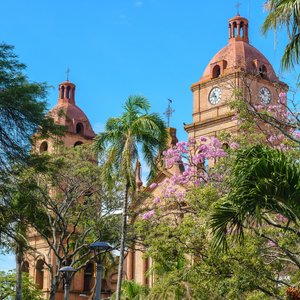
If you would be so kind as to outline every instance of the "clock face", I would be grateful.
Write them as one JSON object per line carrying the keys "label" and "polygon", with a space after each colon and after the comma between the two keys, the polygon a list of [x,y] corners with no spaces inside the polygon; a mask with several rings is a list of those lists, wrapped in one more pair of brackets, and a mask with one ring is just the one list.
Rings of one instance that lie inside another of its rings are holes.
{"label": "clock face", "polygon": [[218,87],[214,87],[210,92],[208,98],[209,102],[213,105],[217,104],[221,99],[221,89]]}
{"label": "clock face", "polygon": [[261,102],[261,103],[265,104],[269,104],[271,101],[271,93],[269,89],[265,87],[261,87],[259,91],[259,98]]}

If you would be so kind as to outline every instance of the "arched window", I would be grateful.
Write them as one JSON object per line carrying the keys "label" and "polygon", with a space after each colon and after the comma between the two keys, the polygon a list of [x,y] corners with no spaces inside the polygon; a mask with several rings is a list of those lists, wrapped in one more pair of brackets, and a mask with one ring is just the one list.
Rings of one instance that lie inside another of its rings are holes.
{"label": "arched window", "polygon": [[29,263],[26,261],[25,260],[22,264],[21,271],[25,273],[29,273]]}
{"label": "arched window", "polygon": [[75,93],[75,87],[73,87],[71,91],[71,99],[74,99]]}
{"label": "arched window", "polygon": [[265,65],[261,65],[259,68],[259,74],[262,78],[266,78],[267,76],[267,69]]}
{"label": "arched window", "polygon": [[237,35],[237,25],[235,21],[233,24],[233,37],[236,37]]}
{"label": "arched window", "polygon": [[70,99],[70,86],[67,86],[66,91],[66,98],[69,99]]}
{"label": "arched window", "polygon": [[83,134],[83,131],[84,127],[82,123],[77,123],[76,128],[76,133],[79,134]]}
{"label": "arched window", "polygon": [[83,142],[81,141],[77,141],[74,145],[74,147],[76,147],[83,144]]}
{"label": "arched window", "polygon": [[88,263],[84,269],[84,287],[83,287],[85,292],[90,292],[94,285],[94,279],[93,275],[94,271],[94,264],[92,263]]}
{"label": "arched window", "polygon": [[39,149],[40,153],[47,152],[48,150],[48,144],[45,140],[44,142],[42,142]]}
{"label": "arched window", "polygon": [[61,99],[65,98],[64,97],[65,88],[63,85],[61,88]]}
{"label": "arched window", "polygon": [[44,275],[44,264],[43,260],[39,259],[36,263],[36,271],[35,282],[37,285],[39,289],[43,289]]}
{"label": "arched window", "polygon": [[221,72],[220,66],[218,65],[217,65],[213,67],[213,72],[212,70],[213,75],[212,73],[213,76],[211,77],[216,78],[218,78],[220,76]]}
{"label": "arched window", "polygon": [[242,37],[244,37],[244,24],[242,21],[240,24],[240,31],[239,35]]}

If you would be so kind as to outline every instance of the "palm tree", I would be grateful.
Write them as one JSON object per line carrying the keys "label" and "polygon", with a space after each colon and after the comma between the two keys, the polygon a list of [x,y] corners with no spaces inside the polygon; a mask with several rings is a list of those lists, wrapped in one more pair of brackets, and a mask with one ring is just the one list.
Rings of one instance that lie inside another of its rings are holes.
{"label": "palm tree", "polygon": [[229,181],[230,192],[225,198],[221,200],[221,204],[217,207],[211,217],[211,227],[213,232],[215,248],[226,247],[226,237],[228,233],[236,233],[238,238],[242,239],[245,226],[254,224],[257,226],[261,225],[263,221],[267,222],[266,213],[273,213],[280,214],[292,221],[299,220],[300,216],[300,169],[299,162],[280,150],[276,150],[263,146],[254,146],[240,152],[232,168],[232,175]]}
{"label": "palm tree", "polygon": [[122,225],[122,231],[120,251],[120,256],[118,273],[117,294],[117,300],[120,300],[123,269],[124,256],[127,228],[127,216],[129,197],[134,198],[135,190],[134,167],[139,157],[139,149],[141,150],[144,160],[150,168],[150,177],[154,175],[156,170],[156,159],[158,152],[163,150],[166,144],[167,138],[167,134],[165,124],[158,114],[148,112],[150,105],[146,98],[139,96],[130,96],[125,103],[123,113],[120,117],[108,119],[105,129],[105,132],[101,133],[96,137],[95,146],[100,156],[105,154],[107,158],[104,167],[104,171],[105,179],[109,182],[112,178],[113,171],[117,171],[120,176],[123,180],[125,185]]}
{"label": "palm tree", "polygon": [[276,30],[282,27],[282,26],[286,27],[288,33],[289,41],[286,47],[281,61],[283,69],[288,69],[292,67],[299,62],[300,58],[300,4],[299,0],[269,0],[267,3],[269,11],[267,18],[266,18],[262,27],[263,33],[266,33],[270,29]]}

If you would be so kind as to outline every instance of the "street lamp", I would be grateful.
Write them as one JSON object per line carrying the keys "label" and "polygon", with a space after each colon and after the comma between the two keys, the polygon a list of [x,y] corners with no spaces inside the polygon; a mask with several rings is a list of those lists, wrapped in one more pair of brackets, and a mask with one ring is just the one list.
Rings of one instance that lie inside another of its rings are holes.
{"label": "street lamp", "polygon": [[93,243],[89,246],[92,251],[93,249],[94,255],[96,258],[97,268],[96,287],[96,293],[95,300],[100,300],[101,294],[101,275],[102,267],[101,258],[100,256],[103,251],[110,251],[112,248],[110,244],[106,242],[102,242],[98,241]]}
{"label": "street lamp", "polygon": [[65,282],[64,285],[65,290],[64,295],[64,300],[69,300],[69,294],[71,281],[73,273],[76,272],[76,268],[75,270],[72,266],[66,266],[59,269],[59,271],[63,273]]}

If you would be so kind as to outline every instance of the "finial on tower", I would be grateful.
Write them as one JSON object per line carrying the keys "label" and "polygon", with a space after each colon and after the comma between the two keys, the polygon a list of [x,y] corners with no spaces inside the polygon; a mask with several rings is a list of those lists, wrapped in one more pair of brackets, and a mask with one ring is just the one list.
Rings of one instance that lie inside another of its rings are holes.
{"label": "finial on tower", "polygon": [[175,112],[175,110],[173,110],[171,106],[172,100],[170,99],[168,99],[169,103],[168,101],[168,106],[165,112],[164,111],[164,115],[166,115],[168,120],[168,129],[170,126],[170,119],[174,111]]}
{"label": "finial on tower", "polygon": [[69,81],[70,68],[68,67],[66,72],[67,78],[66,80]]}
{"label": "finial on tower", "polygon": [[240,8],[241,4],[238,0],[236,4],[237,12],[238,17],[240,15],[239,11],[240,13]]}

